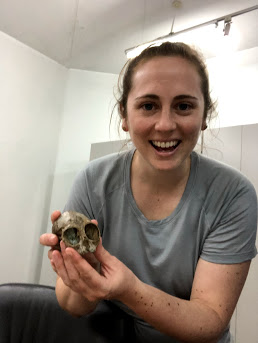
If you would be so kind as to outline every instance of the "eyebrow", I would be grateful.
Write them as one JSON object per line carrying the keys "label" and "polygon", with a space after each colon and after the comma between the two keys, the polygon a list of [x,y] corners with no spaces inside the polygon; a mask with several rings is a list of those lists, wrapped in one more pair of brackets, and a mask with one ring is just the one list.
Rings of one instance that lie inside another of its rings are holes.
{"label": "eyebrow", "polygon": [[[183,94],[175,96],[174,100],[189,99],[198,100],[198,98],[188,94]],[[142,96],[136,98],[136,100],[138,100],[146,98],[159,99],[159,98],[160,97],[155,94],[146,94]]]}
{"label": "eyebrow", "polygon": [[176,100],[185,99],[186,98],[196,100],[200,100],[198,98],[187,94],[181,94],[183,95],[179,95],[175,97]]}

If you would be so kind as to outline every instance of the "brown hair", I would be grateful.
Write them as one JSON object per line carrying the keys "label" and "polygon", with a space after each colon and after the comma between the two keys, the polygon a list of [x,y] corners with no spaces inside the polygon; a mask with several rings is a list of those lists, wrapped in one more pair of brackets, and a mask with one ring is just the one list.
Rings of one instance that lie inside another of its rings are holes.
{"label": "brown hair", "polygon": [[[215,102],[213,102],[210,96],[209,78],[206,65],[202,56],[197,50],[183,43],[179,42],[174,43],[166,42],[158,46],[151,46],[142,51],[142,53],[133,59],[127,61],[119,76],[118,83],[118,92],[120,96],[117,100],[118,109],[121,117],[125,118],[128,112],[126,112],[128,96],[132,88],[133,76],[137,67],[141,64],[155,57],[169,56],[182,57],[194,65],[200,77],[201,83],[201,89],[204,100],[204,121],[210,120],[215,112]],[[121,108],[125,109],[122,113]]]}

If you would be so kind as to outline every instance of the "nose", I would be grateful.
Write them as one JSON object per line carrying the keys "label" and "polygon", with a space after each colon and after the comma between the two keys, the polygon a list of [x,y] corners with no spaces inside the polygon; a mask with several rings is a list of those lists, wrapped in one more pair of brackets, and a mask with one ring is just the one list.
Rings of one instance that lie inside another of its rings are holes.
{"label": "nose", "polygon": [[176,129],[177,125],[175,116],[170,109],[162,109],[160,112],[156,122],[155,129],[158,131],[172,131]]}

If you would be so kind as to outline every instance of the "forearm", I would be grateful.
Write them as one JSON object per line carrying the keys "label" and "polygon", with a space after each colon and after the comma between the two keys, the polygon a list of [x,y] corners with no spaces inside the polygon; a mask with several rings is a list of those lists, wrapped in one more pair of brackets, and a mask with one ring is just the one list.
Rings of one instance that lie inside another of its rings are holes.
{"label": "forearm", "polygon": [[135,287],[124,296],[120,300],[142,318],[158,330],[183,342],[196,342],[200,343],[204,342],[209,343],[217,342],[218,338],[221,334],[223,330],[222,322],[216,312],[204,304],[194,301],[187,301],[174,297],[159,290],[143,283],[139,280],[137,280]]}
{"label": "forearm", "polygon": [[57,278],[56,287],[56,294],[58,302],[61,308],[68,312],[69,313],[73,316],[78,317],[88,314],[94,311],[98,303],[97,301],[93,302],[88,301],[86,298],[79,294],[75,292],[65,285],[60,277]]}

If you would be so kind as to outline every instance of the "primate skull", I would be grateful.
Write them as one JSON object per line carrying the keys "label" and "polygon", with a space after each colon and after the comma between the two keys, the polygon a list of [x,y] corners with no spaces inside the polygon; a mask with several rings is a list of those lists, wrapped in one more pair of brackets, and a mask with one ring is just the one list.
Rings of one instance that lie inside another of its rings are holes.
{"label": "primate skull", "polygon": [[83,214],[72,211],[67,211],[62,214],[53,224],[52,228],[52,232],[58,236],[59,242],[55,248],[60,250],[60,241],[63,241],[67,247],[71,247],[75,249],[81,255],[88,252],[93,252],[95,251],[100,240],[100,232],[97,226],[93,223]]}

